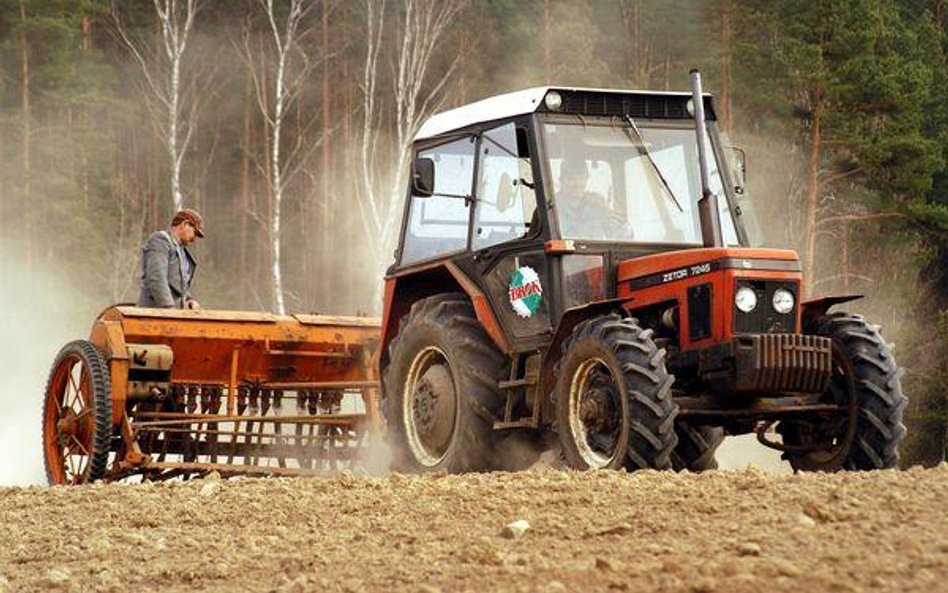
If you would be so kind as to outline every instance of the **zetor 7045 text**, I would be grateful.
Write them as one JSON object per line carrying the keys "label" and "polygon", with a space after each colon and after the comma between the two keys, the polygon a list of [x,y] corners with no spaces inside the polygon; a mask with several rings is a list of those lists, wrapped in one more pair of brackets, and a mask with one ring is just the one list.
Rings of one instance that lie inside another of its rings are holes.
{"label": "zetor 7045 text", "polygon": [[745,176],[742,154],[721,142],[711,97],[702,93],[699,74],[693,71],[691,94],[543,87],[499,96],[433,116],[415,138],[411,183],[396,258],[386,277],[380,366],[388,434],[402,469],[464,471],[491,469],[503,457],[509,431],[556,434],[566,463],[573,468],[708,469],[723,436],[755,432],[762,444],[778,449],[797,470],[875,469],[897,466],[905,402],[900,383],[901,370],[875,327],[858,315],[829,310],[858,296],[838,296],[805,300],[800,260],[793,250],[750,248],[740,208]]}

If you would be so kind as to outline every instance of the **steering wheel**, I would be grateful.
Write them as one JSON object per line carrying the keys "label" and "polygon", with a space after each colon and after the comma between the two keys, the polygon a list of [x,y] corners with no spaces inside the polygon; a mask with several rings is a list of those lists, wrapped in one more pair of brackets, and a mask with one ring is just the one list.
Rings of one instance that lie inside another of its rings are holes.
{"label": "steering wheel", "polygon": [[591,228],[595,228],[595,237],[590,237],[601,240],[614,240],[619,239],[626,240],[631,239],[633,235],[631,227],[625,219],[608,206],[608,202],[604,196],[595,192],[587,192],[583,199],[589,207],[587,222],[591,224]]}

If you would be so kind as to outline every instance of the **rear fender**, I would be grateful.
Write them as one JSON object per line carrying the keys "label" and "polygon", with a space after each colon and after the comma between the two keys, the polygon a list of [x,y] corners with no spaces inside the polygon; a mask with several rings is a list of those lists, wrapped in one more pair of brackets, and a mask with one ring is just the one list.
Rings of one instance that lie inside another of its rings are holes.
{"label": "rear fender", "polygon": [[385,281],[382,329],[382,345],[378,352],[378,369],[384,368],[389,363],[388,352],[389,345],[399,330],[401,320],[405,317],[415,302],[427,297],[454,292],[465,293],[470,299],[479,322],[498,349],[505,354],[509,354],[510,347],[505,335],[492,310],[486,296],[454,263],[450,261],[415,270],[408,274],[393,276],[389,276]]}

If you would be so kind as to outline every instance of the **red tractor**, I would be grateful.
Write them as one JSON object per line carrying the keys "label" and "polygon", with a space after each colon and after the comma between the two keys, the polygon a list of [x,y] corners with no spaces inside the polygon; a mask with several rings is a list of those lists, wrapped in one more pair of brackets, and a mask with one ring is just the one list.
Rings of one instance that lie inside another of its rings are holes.
{"label": "red tractor", "polygon": [[701,92],[698,72],[692,72],[692,93],[647,92],[545,87],[498,96],[434,116],[421,129],[415,140],[411,179],[396,259],[386,276],[380,369],[383,377],[383,410],[400,469],[415,471],[475,471],[493,469],[504,456],[510,431],[557,436],[566,463],[573,468],[682,469],[698,471],[716,466],[713,454],[724,436],[755,432],[762,444],[778,449],[796,470],[865,470],[896,467],[906,399],[900,385],[901,370],[877,329],[860,316],[829,309],[860,297],[847,295],[805,301],[800,260],[793,250],[751,248],[742,218],[743,160],[725,146],[717,129],[712,98]]}

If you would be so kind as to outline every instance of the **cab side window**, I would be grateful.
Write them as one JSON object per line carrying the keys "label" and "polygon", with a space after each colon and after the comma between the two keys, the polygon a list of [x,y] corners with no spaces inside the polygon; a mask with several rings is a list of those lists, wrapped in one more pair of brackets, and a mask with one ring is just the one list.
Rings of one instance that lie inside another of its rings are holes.
{"label": "cab side window", "polygon": [[434,194],[429,197],[412,196],[400,263],[407,264],[422,261],[466,249],[469,226],[469,200],[463,199],[472,195],[475,155],[474,137],[468,137],[418,152],[417,157],[430,159],[434,162],[435,176]]}
{"label": "cab side window", "polygon": [[534,215],[536,207],[533,172],[527,141],[526,130],[511,123],[489,130],[482,135],[479,153],[479,178],[477,188],[474,232],[472,246],[474,250],[483,249],[504,242],[524,237],[536,231],[537,219]]}

